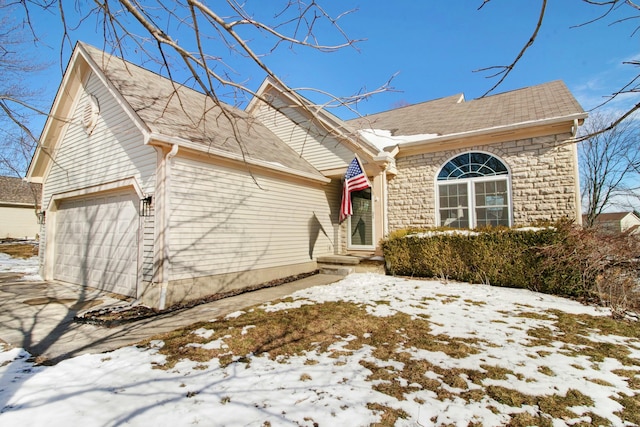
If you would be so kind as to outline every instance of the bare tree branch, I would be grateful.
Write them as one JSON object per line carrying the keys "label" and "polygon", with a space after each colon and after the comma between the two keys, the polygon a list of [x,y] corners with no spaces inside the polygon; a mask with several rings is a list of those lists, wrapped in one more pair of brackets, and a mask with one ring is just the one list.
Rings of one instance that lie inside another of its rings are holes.
{"label": "bare tree branch", "polygon": [[[508,76],[513,70],[517,64],[522,58],[527,50],[533,45],[537,37],[543,22],[547,5],[547,0],[542,0],[542,3],[538,20],[534,30],[528,41],[521,50],[511,64],[504,66],[494,66],[478,69],[473,72],[481,72],[498,69],[499,71],[487,77],[490,78],[496,77],[501,75],[500,79],[488,90],[481,96],[484,97],[494,91]],[[479,7],[481,8],[486,4],[488,0],[485,0],[483,4]]]}

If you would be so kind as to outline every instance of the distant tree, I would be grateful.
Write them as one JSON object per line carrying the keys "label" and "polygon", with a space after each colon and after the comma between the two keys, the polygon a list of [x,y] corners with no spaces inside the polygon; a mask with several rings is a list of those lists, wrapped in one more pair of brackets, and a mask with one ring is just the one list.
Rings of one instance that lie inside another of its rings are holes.
{"label": "distant tree", "polygon": [[38,91],[28,90],[26,80],[30,78],[32,73],[42,70],[45,66],[24,53],[26,45],[31,41],[29,32],[22,31],[21,26],[12,21],[8,15],[0,16],[0,175],[22,177],[33,152],[37,139],[30,128],[30,122],[34,114],[39,113],[38,106],[41,101]]}
{"label": "distant tree", "polygon": [[579,144],[579,156],[581,177],[582,197],[586,218],[584,226],[593,226],[596,217],[615,202],[616,198],[637,197],[638,189],[637,185],[639,175],[634,166],[640,163],[640,127],[637,120],[626,120],[620,123],[616,127],[604,131],[612,120],[610,116],[603,114],[593,113],[580,131],[588,137]]}

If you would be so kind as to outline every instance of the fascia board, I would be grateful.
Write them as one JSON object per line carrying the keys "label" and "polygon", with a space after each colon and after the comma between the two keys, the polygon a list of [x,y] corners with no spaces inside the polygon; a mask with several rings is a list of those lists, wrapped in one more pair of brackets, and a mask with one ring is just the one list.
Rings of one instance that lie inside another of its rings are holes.
{"label": "fascia board", "polygon": [[246,157],[215,148],[196,143],[179,137],[173,137],[155,133],[150,134],[148,144],[155,145],[172,146],[176,144],[183,148],[231,161],[235,163],[240,163],[265,169],[288,175],[292,175],[309,180],[325,184],[329,183],[330,179],[319,175],[296,170],[285,166],[270,162]]}
{"label": "fascia board", "polygon": [[455,133],[413,142],[405,143],[396,145],[400,151],[417,151],[421,148],[424,148],[452,140],[459,140],[479,136],[487,136],[515,131],[533,127],[540,127],[564,123],[573,126],[575,120],[584,120],[589,115],[586,113],[577,113],[571,115],[552,118],[548,119],[523,122],[514,124],[481,129],[472,131]]}

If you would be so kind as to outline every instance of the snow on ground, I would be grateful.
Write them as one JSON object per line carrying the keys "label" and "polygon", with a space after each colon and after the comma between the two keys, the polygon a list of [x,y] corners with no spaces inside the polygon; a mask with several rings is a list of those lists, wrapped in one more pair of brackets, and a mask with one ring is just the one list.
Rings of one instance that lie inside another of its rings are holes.
{"label": "snow on ground", "polygon": [[42,281],[42,279],[39,274],[38,259],[37,257],[33,257],[25,259],[13,258],[4,253],[0,253],[0,273],[24,273],[22,280]]}
{"label": "snow on ground", "polygon": [[[397,422],[401,426],[455,425],[466,426],[471,422],[489,426],[505,425],[509,416],[490,409],[504,407],[494,401],[439,400],[433,392],[419,389],[403,401],[373,389],[374,383],[366,378],[371,374],[359,361],[375,361],[372,348],[365,346],[350,354],[346,352],[337,359],[330,352],[309,354],[278,361],[255,355],[248,364],[234,363],[222,367],[215,358],[207,363],[184,360],[168,370],[153,368],[166,360],[159,352],[164,343],[158,340],[150,348],[126,347],[110,353],[79,356],[49,367],[32,365],[26,351],[0,345],[0,426],[144,426],[148,425],[169,426],[204,425],[209,426],[327,426],[365,426],[379,421],[379,415],[366,407],[369,402],[404,410],[410,416]],[[385,317],[400,312],[415,316],[428,315],[434,334],[446,334],[452,337],[475,338],[489,342],[480,353],[458,358],[414,348],[400,349],[443,368],[479,369],[480,365],[500,366],[515,373],[501,380],[487,379],[486,383],[518,390],[533,395],[565,394],[568,389],[577,389],[594,400],[594,407],[582,408],[611,421],[613,425],[625,425],[614,413],[622,408],[613,398],[617,394],[634,394],[624,379],[613,373],[618,369],[640,369],[625,367],[611,357],[597,364],[586,357],[573,357],[548,347],[529,346],[528,328],[553,325],[548,316],[516,316],[521,313],[544,313],[550,309],[579,314],[608,315],[606,311],[561,298],[519,290],[476,285],[396,278],[373,274],[354,274],[337,283],[296,292],[290,300],[264,305],[269,311],[290,310],[302,305],[330,301],[349,301],[364,305],[370,314]],[[205,345],[211,348],[225,348],[223,340],[214,340],[209,329],[197,329],[193,336],[213,340]],[[626,343],[632,341],[623,337],[601,336],[595,333],[591,338]],[[339,350],[354,337],[337,338],[332,350]],[[578,421],[578,417],[571,421],[556,419],[553,426],[569,425]],[[640,358],[640,345],[630,343],[635,358]],[[535,412],[535,408],[525,406],[520,410]],[[307,363],[309,359],[318,360],[316,364]],[[242,311],[231,316],[243,316]]]}

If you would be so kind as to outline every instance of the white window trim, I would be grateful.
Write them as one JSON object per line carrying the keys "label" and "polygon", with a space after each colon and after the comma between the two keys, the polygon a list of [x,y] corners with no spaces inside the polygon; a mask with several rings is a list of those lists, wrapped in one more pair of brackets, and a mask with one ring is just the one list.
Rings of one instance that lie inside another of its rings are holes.
{"label": "white window trim", "polygon": [[[473,229],[477,227],[475,195],[475,190],[472,184],[476,182],[489,181],[505,180],[507,184],[507,194],[508,218],[509,227],[513,226],[513,215],[512,192],[511,179],[512,173],[508,164],[498,156],[492,153],[478,150],[474,150],[455,154],[448,158],[437,170],[434,178],[435,196],[435,223],[437,227],[441,227],[440,208],[440,184],[467,184],[467,195],[469,204],[467,208],[469,212],[469,229]],[[482,153],[496,158],[507,168],[507,174],[468,178],[444,180],[438,180],[438,176],[443,167],[453,159],[461,155],[470,153]]]}

